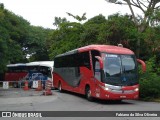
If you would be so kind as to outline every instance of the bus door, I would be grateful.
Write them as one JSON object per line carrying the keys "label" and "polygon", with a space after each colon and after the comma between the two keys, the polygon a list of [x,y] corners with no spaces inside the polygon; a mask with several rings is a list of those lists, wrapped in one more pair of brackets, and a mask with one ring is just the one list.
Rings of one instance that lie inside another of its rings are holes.
{"label": "bus door", "polygon": [[102,71],[100,67],[100,63],[101,62],[97,61],[95,63],[95,69],[94,73],[95,81],[94,79],[95,83],[95,93],[96,97],[100,97],[100,86],[99,86],[101,83],[102,76],[102,72],[100,71]]}
{"label": "bus door", "polygon": [[91,50],[92,58],[93,72],[94,87],[94,92],[96,97],[100,97],[100,89],[99,84],[101,84],[102,75],[101,70],[102,72],[101,68],[101,64],[99,60],[100,56],[100,52],[98,51],[93,50],[92,52]]}
{"label": "bus door", "polygon": [[96,61],[95,64],[95,69],[94,73],[95,71],[94,75],[95,79],[99,81],[101,81],[101,74],[100,65],[99,61]]}

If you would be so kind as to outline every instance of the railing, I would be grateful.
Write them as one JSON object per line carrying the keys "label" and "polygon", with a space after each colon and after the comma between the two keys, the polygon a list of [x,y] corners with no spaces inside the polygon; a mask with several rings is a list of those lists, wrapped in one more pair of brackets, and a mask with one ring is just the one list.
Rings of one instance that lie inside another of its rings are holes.
{"label": "railing", "polygon": [[[36,81],[38,82],[39,80],[21,80],[19,81],[0,81],[0,88],[6,89],[13,88],[23,88],[25,85],[25,81],[28,81],[28,87],[33,88],[35,88],[33,86],[33,82]],[[40,80],[42,84],[43,84],[44,87],[45,85],[45,81],[47,80]]]}
{"label": "railing", "polygon": [[45,82],[47,79],[48,78],[45,79],[45,76],[41,73],[33,73],[29,79],[29,75],[26,76],[18,80],[14,81],[0,81],[0,87],[2,87],[7,88],[8,85],[8,88],[11,87],[18,88],[16,87],[21,88],[24,86],[25,82],[25,81],[29,81],[28,82],[29,87],[32,87],[33,83],[33,81],[36,81],[41,80],[41,82],[45,87]]}

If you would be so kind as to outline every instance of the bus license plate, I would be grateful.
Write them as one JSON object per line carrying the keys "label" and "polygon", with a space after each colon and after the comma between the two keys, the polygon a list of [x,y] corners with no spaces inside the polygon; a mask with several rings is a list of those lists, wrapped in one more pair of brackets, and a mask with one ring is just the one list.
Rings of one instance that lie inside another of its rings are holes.
{"label": "bus license plate", "polygon": [[120,96],[120,98],[126,98],[126,96]]}

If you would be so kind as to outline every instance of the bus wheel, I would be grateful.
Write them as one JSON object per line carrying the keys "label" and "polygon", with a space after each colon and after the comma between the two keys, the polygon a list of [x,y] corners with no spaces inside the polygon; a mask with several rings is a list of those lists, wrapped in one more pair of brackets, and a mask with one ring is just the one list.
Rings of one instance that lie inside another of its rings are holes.
{"label": "bus wheel", "polygon": [[18,88],[18,84],[17,83],[13,83],[13,87],[16,88]]}
{"label": "bus wheel", "polygon": [[91,95],[91,91],[89,86],[87,86],[85,90],[85,93],[86,97],[89,101],[93,101],[93,97]]}
{"label": "bus wheel", "polygon": [[62,92],[63,91],[62,88],[61,82],[59,82],[58,87],[59,92]]}
{"label": "bus wheel", "polygon": [[121,103],[123,101],[121,100],[115,100],[116,103]]}

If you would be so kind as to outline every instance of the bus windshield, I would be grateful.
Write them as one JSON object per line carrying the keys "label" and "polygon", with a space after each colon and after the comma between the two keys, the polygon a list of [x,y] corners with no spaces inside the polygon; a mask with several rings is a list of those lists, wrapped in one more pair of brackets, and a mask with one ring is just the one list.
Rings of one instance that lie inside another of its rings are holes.
{"label": "bus windshield", "polygon": [[135,56],[133,55],[128,55],[112,54],[106,54],[106,52],[103,56],[104,64],[104,75],[105,73],[104,77],[103,82],[107,84],[121,86],[130,86],[138,84],[137,67],[136,68]]}

